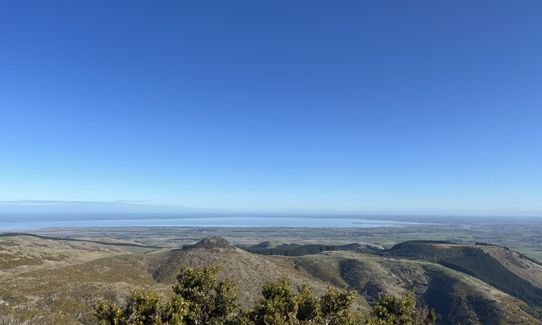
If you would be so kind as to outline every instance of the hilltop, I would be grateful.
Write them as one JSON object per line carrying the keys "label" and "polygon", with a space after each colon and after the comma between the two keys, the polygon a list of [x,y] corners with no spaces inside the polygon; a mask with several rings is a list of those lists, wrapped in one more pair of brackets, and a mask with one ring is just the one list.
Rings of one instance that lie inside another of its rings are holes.
{"label": "hilltop", "polygon": [[326,283],[309,275],[304,271],[293,268],[288,264],[274,258],[251,253],[234,246],[221,237],[212,237],[201,240],[194,245],[190,245],[163,253],[155,254],[153,264],[150,269],[153,277],[158,283],[172,283],[182,265],[191,266],[219,265],[221,269],[220,277],[232,277],[239,288],[239,299],[242,304],[247,305],[253,304],[261,288],[269,279],[288,278],[292,279],[295,284],[300,286],[305,283],[309,283],[319,292],[324,292]]}

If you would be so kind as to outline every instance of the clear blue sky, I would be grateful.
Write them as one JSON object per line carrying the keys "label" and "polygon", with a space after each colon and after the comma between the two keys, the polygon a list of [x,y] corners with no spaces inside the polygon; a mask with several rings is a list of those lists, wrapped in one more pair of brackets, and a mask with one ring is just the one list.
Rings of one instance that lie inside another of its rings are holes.
{"label": "clear blue sky", "polygon": [[10,1],[0,2],[0,200],[15,206],[18,200],[113,202],[119,200],[143,201],[152,204],[241,211],[277,211],[437,213],[542,214],[542,0],[505,1],[109,1]]}

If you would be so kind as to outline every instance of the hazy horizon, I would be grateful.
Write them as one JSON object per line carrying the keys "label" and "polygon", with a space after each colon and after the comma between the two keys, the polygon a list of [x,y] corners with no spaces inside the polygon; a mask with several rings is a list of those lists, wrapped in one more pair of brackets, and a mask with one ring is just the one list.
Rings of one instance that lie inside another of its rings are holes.
{"label": "hazy horizon", "polygon": [[542,212],[517,209],[503,210],[474,209],[456,210],[417,209],[407,210],[380,209],[351,211],[345,210],[312,210],[308,208],[304,209],[284,210],[286,209],[267,210],[229,209],[189,207],[180,205],[154,204],[147,202],[136,202],[120,200],[116,201],[74,201],[30,200],[16,200],[14,201],[0,201],[0,217],[4,215],[15,214],[23,215],[46,214],[52,215],[56,214],[87,215],[91,214],[116,215],[129,214],[154,215],[231,215],[278,216],[282,215],[303,216],[313,215],[375,217],[412,216],[432,217],[542,217]]}

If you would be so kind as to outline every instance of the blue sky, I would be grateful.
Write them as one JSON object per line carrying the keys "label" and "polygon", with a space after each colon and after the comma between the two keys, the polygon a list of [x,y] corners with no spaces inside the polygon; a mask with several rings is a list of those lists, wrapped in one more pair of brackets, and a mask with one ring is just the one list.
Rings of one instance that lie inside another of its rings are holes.
{"label": "blue sky", "polygon": [[143,205],[233,211],[291,212],[519,214],[542,215],[542,1],[126,1],[1,1],[0,9],[0,212],[16,210],[29,202],[100,202],[136,202],[134,210]]}

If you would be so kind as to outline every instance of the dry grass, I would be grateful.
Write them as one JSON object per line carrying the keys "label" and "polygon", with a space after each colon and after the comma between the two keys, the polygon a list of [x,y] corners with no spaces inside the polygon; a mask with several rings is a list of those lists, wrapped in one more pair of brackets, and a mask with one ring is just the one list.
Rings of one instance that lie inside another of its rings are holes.
{"label": "dry grass", "polygon": [[[246,306],[254,304],[262,285],[271,279],[288,278],[296,287],[306,283],[314,287],[315,294],[322,294],[329,284],[343,289],[353,288],[358,291],[357,309],[367,310],[367,302],[381,292],[398,295],[407,290],[414,291],[421,300],[427,292],[434,289],[436,280],[443,279],[449,283],[449,294],[455,298],[456,310],[478,321],[480,303],[499,315],[500,319],[507,323],[522,320],[530,324],[541,323],[527,313],[528,306],[516,298],[512,297],[473,277],[437,264],[421,260],[402,259],[343,251],[331,252],[300,257],[266,256],[256,255],[234,247],[180,250],[158,250],[151,252],[131,248],[92,243],[41,239],[24,235],[0,239],[0,320],[0,324],[94,324],[91,310],[98,299],[122,301],[131,289],[150,288],[167,295],[176,275],[182,265],[201,265],[216,264],[221,267],[221,277],[232,277],[238,286],[240,302]],[[508,269],[536,284],[542,283],[540,266],[510,253],[492,252]]]}

